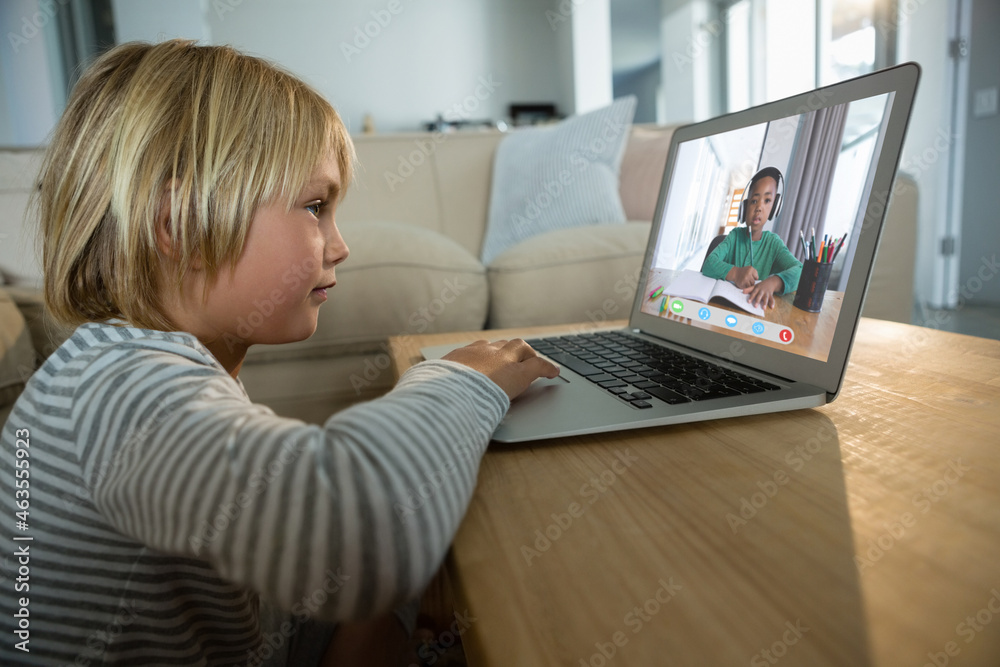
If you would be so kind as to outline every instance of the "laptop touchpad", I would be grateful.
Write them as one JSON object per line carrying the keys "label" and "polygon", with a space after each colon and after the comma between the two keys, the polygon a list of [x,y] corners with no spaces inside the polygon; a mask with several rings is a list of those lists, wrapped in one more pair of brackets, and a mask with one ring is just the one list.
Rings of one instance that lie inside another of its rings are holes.
{"label": "laptop touchpad", "polygon": [[533,396],[538,396],[552,392],[557,387],[569,384],[569,380],[560,375],[552,379],[543,377],[537,379],[521,394],[514,401],[518,401],[526,397]]}

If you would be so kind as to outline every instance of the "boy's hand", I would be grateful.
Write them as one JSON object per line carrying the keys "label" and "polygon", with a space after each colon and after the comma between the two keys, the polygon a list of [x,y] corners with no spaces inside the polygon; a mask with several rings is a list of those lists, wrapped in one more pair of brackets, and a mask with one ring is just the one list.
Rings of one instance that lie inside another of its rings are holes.
{"label": "boy's hand", "polygon": [[758,274],[755,268],[751,266],[739,267],[734,266],[727,274],[726,279],[740,288],[746,288],[754,286],[758,278]]}
{"label": "boy's hand", "polygon": [[559,374],[559,368],[551,362],[542,358],[522,339],[492,341],[480,340],[448,353],[442,358],[461,363],[486,375],[505,391],[511,400],[523,392],[535,379],[541,377],[556,378]]}
{"label": "boy's hand", "polygon": [[780,278],[776,276],[772,276],[751,287],[744,289],[743,292],[748,295],[748,299],[751,304],[756,306],[760,306],[766,309],[772,309],[775,305],[775,301],[773,293],[783,285]]}

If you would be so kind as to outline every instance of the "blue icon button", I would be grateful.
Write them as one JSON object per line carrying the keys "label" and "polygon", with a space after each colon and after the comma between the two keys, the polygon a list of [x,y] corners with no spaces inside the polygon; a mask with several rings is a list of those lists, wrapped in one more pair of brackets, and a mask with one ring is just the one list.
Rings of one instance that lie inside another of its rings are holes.
{"label": "blue icon button", "polygon": [[735,327],[737,323],[737,319],[735,315],[728,315],[725,319],[725,323],[730,327]]}
{"label": "blue icon button", "polygon": [[753,332],[758,335],[763,335],[765,328],[762,322],[755,322],[752,327]]}
{"label": "blue icon button", "polygon": [[703,306],[698,312],[698,316],[703,320],[708,320],[711,314],[709,309]]}

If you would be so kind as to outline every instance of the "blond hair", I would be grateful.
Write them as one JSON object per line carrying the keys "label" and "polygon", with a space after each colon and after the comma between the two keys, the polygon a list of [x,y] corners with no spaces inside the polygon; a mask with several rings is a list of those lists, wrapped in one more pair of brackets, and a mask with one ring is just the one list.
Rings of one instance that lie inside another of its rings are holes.
{"label": "blond hair", "polygon": [[138,327],[167,330],[176,328],[162,312],[160,276],[165,260],[157,245],[156,221],[169,210],[173,260],[170,273],[177,289],[196,258],[206,270],[206,286],[216,279],[223,265],[235,266],[244,246],[250,223],[260,206],[283,200],[288,209],[323,156],[335,152],[345,193],[353,171],[354,153],[351,139],[336,111],[320,94],[300,80],[269,63],[224,46],[197,46],[192,41],[173,40],[157,44],[127,43],[110,50],[91,65],[75,87],[46,154],[35,201],[41,224],[45,303],[55,319],[67,326],[119,317]]}

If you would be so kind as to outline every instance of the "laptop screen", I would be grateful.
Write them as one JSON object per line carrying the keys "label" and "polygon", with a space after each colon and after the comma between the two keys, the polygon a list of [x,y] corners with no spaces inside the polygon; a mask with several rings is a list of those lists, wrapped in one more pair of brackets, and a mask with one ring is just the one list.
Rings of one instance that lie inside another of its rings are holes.
{"label": "laptop screen", "polygon": [[677,143],[658,217],[649,268],[639,284],[641,313],[825,362],[828,358],[852,270],[867,273],[871,262],[855,259],[895,93],[887,92],[774,119]]}

